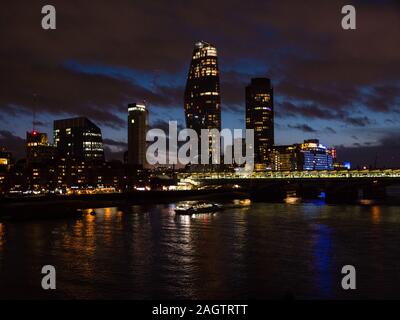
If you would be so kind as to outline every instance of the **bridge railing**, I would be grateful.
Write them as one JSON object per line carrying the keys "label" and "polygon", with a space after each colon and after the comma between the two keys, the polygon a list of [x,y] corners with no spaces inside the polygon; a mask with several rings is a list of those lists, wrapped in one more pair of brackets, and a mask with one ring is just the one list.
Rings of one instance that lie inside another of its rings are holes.
{"label": "bridge railing", "polygon": [[222,172],[200,173],[181,173],[177,175],[179,179],[191,180],[195,181],[202,180],[209,180],[252,179],[316,179],[321,178],[325,179],[362,178],[400,178],[400,169],[384,169],[380,170],[342,170],[338,171],[334,170],[330,171],[271,171],[247,173],[226,173]]}

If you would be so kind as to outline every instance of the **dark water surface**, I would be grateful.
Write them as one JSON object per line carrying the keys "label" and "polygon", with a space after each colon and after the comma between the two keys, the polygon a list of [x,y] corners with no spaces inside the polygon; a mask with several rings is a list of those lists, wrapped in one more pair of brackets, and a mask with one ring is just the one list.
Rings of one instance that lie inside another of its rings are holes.
{"label": "dark water surface", "polygon": [[[330,206],[320,202],[315,203],[283,204],[254,203],[248,208],[232,209],[217,213],[192,216],[175,216],[173,209],[176,204],[123,207],[96,209],[97,216],[86,215],[81,219],[8,223],[0,223],[0,298],[129,299],[185,298],[194,299],[235,298],[280,299],[284,297],[333,299],[384,298],[400,298],[400,206]],[[347,264],[355,265],[357,272],[357,290],[349,292],[341,289],[341,267]],[[41,289],[41,267],[48,264],[55,266],[57,271],[57,290],[49,292]]]}

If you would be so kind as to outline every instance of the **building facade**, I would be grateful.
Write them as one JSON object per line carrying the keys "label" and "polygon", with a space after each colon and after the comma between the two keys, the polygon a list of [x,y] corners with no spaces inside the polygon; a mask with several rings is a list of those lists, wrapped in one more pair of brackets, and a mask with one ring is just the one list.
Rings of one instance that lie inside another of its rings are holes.
{"label": "building facade", "polygon": [[146,135],[148,128],[148,111],[145,105],[141,104],[134,103],[128,105],[128,165],[133,166],[139,166],[143,167],[146,163]]}
{"label": "building facade", "polygon": [[264,78],[253,78],[245,90],[246,100],[246,129],[254,129],[254,155],[255,157],[254,162],[257,164],[265,164],[270,162],[269,157],[270,151],[274,144],[274,118],[273,95],[273,90],[270,79]]}
{"label": "building facade", "polygon": [[64,157],[68,159],[72,159],[90,161],[104,161],[104,153],[101,129],[88,119],[83,117],[69,119],[57,120],[54,121],[54,145],[60,157]]}
{"label": "building facade", "polygon": [[[185,113],[186,127],[195,130],[200,138],[201,129],[214,129],[221,130],[221,108],[220,87],[218,63],[217,50],[213,45],[204,41],[196,42],[193,52],[192,58],[188,74],[184,96],[184,109]],[[212,150],[211,147],[216,136],[210,134],[208,138],[209,140],[209,150]]]}
{"label": "building facade", "polygon": [[26,133],[26,160],[28,165],[36,163],[46,163],[54,159],[55,155],[55,148],[48,143],[48,137],[46,133],[41,133],[35,130]]}
{"label": "building facade", "polygon": [[311,140],[305,140],[302,144],[298,144],[283,146],[276,146],[271,149],[271,169],[275,171],[291,171],[304,170],[308,171],[315,170],[334,170],[334,160],[332,150],[319,143],[319,140],[313,139]]}
{"label": "building facade", "polygon": [[188,128],[193,129],[200,134],[200,129],[221,129],[220,87],[217,51],[214,46],[204,41],[201,41],[196,43],[194,48],[186,85],[184,101],[186,124]]}
{"label": "building facade", "polygon": [[303,144],[300,145],[300,151],[302,154],[302,170],[333,170],[333,160],[332,155],[329,149],[325,146],[319,143],[319,140],[315,139],[305,140]]}
{"label": "building facade", "polygon": [[274,146],[271,151],[270,156],[271,166],[272,170],[277,171],[294,171],[301,170],[301,154],[298,150],[298,145],[285,145],[281,146]]}
{"label": "building facade", "polygon": [[9,186],[9,175],[12,163],[12,157],[11,153],[7,151],[5,147],[0,147],[0,195],[4,193],[5,193]]}

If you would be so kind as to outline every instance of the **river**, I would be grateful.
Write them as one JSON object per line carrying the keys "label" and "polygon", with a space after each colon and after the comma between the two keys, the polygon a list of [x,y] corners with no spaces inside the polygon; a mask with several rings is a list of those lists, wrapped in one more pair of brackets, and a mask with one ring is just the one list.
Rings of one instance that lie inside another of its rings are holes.
{"label": "river", "polygon": [[[247,207],[231,209],[211,214],[201,214],[194,216],[176,216],[173,210],[176,204],[146,205],[96,209],[96,216],[88,214],[79,219],[67,219],[0,223],[0,298],[7,299],[188,299],[359,299],[367,298],[388,299],[400,298],[400,211],[398,206],[368,205],[327,205],[322,200],[306,203],[253,203]],[[352,264],[356,269],[357,289],[344,291],[341,287],[341,267]],[[42,265],[52,265],[56,268],[57,290],[41,290]]]}

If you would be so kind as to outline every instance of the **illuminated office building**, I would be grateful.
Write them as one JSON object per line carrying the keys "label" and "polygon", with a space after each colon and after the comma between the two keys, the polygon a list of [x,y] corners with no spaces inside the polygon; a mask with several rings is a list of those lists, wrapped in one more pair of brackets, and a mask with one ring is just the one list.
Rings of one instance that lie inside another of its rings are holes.
{"label": "illuminated office building", "polygon": [[11,165],[11,161],[12,157],[10,152],[7,151],[5,147],[0,147],[0,194],[3,194],[7,189],[7,185],[9,178],[9,173]]}
{"label": "illuminated office building", "polygon": [[[201,129],[214,129],[221,130],[221,108],[220,87],[217,51],[215,47],[209,43],[202,41],[196,43],[194,48],[191,62],[188,74],[184,97],[184,105],[186,124],[187,128],[195,130],[200,138]],[[209,145],[211,151],[211,146],[214,136],[209,135]]]}
{"label": "illuminated office building", "polygon": [[329,149],[325,146],[319,143],[319,140],[315,139],[310,140],[305,140],[303,144],[300,145],[300,151],[303,155],[302,160],[302,170],[333,170],[333,160],[332,155]]}
{"label": "illuminated office building", "polygon": [[85,117],[79,117],[70,119],[56,120],[54,122],[54,145],[56,148],[59,155],[68,159],[72,159],[90,161],[104,161],[104,153],[101,129]]}
{"label": "illuminated office building", "polygon": [[54,176],[55,171],[54,166],[55,153],[56,153],[54,146],[49,145],[48,137],[46,133],[42,133],[35,130],[26,133],[26,165],[27,165],[25,173],[27,190],[48,190],[55,185]]}
{"label": "illuminated office building", "polygon": [[292,171],[301,170],[301,156],[298,150],[298,145],[285,145],[281,146],[275,146],[271,149],[270,158],[271,165],[271,169],[275,171]]}
{"label": "illuminated office building", "polygon": [[319,140],[313,139],[315,140],[305,140],[304,143],[284,146],[274,146],[271,150],[270,156],[271,162],[271,169],[276,171],[319,170],[334,170],[334,159],[332,156],[332,149],[329,149],[325,146],[319,143]]}
{"label": "illuminated office building", "polygon": [[141,166],[143,167],[146,163],[146,135],[148,127],[148,111],[145,105],[141,104],[134,103],[128,105],[128,165]]}
{"label": "illuminated office building", "polygon": [[337,161],[337,149],[332,147],[330,148],[328,148],[328,152],[331,156],[334,163],[338,162]]}
{"label": "illuminated office building", "polygon": [[246,129],[254,129],[254,154],[255,158],[254,160],[256,164],[264,164],[269,162],[269,151],[274,144],[274,119],[273,96],[273,90],[270,79],[264,78],[253,78],[248,86],[247,86],[245,91],[246,95]]}
{"label": "illuminated office building", "polygon": [[54,159],[55,154],[55,150],[53,146],[49,145],[47,133],[41,133],[35,130],[30,131],[26,133],[26,159],[28,165],[35,163],[44,163]]}
{"label": "illuminated office building", "polygon": [[12,157],[10,151],[9,153],[5,147],[0,147],[0,167],[5,170],[8,170],[10,167],[11,163],[11,159]]}

